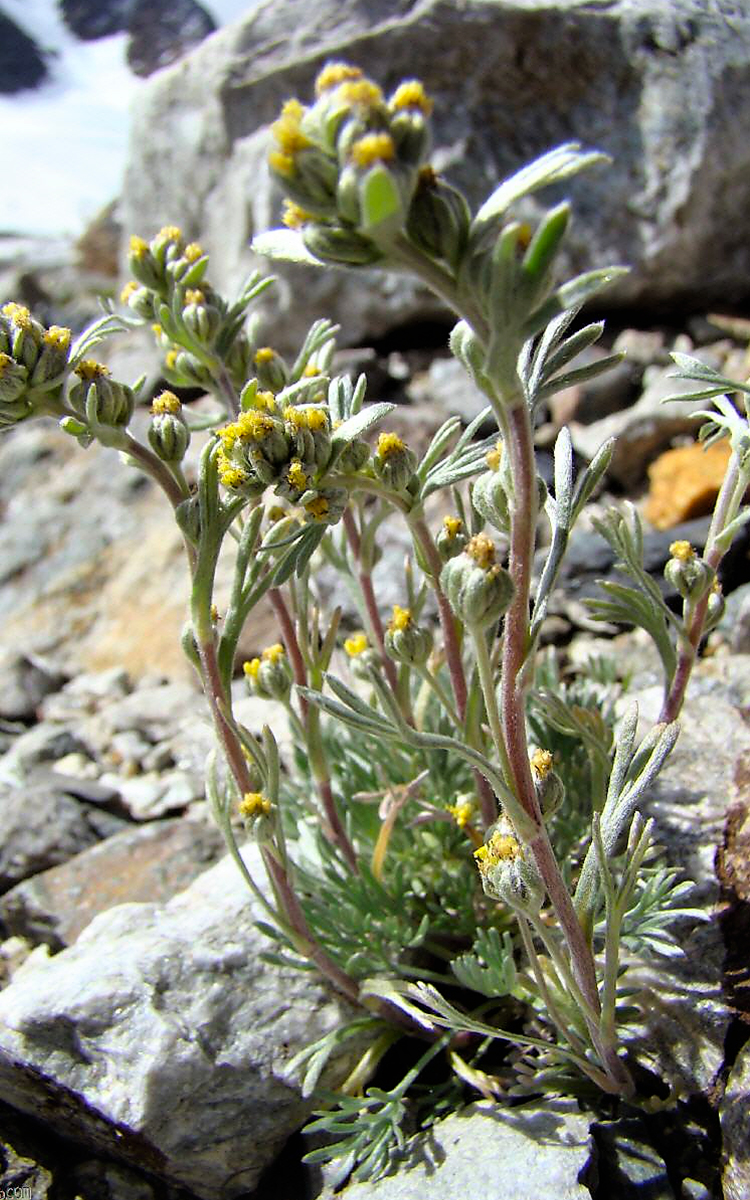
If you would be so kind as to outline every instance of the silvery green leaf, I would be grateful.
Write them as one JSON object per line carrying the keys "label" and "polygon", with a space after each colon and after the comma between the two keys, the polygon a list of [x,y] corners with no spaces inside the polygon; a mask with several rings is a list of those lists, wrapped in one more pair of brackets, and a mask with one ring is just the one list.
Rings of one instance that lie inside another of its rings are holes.
{"label": "silvery green leaf", "polygon": [[546,326],[550,320],[565,310],[574,307],[581,307],[605,287],[628,273],[629,267],[613,266],[608,268],[593,270],[582,274],[558,288],[548,300],[527,319],[522,331],[524,337],[530,337]]}
{"label": "silvery green leaf", "polygon": [[579,142],[569,142],[559,146],[522,168],[498,186],[479,210],[472,224],[472,231],[494,219],[501,217],[514,202],[546,186],[564,181],[585,168],[598,163],[610,161],[607,155],[594,151],[582,151]]}
{"label": "silvery green leaf", "polygon": [[722,553],[726,553],[739,530],[750,520],[750,507],[747,507],[722,530],[721,534],[716,537],[715,544]]}
{"label": "silvery green leaf", "polygon": [[614,437],[604,442],[586,468],[580,473],[576,485],[571,524],[575,523],[581,511],[607,470],[611,461],[616,441]]}
{"label": "silvery green leaf", "polygon": [[566,388],[579,384],[602,374],[623,360],[625,356],[624,352],[616,352],[586,365],[552,377],[536,391],[534,398],[535,402],[546,398]]}
{"label": "silvery green leaf", "polygon": [[324,267],[325,265],[308,251],[300,234],[296,231],[289,229],[277,229],[262,233],[255,237],[251,244],[251,249],[256,253],[277,261],[290,262],[309,266]]}
{"label": "silvery green leaf", "polygon": [[395,405],[387,402],[381,402],[368,406],[349,418],[331,434],[331,443],[333,447],[346,445],[356,437],[361,436],[377,423],[394,410]]}

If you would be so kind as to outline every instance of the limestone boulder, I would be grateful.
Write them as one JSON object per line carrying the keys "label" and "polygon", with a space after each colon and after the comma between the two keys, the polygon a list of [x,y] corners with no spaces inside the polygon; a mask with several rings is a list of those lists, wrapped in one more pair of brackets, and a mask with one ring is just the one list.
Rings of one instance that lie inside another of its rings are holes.
{"label": "limestone boulder", "polygon": [[[574,138],[608,152],[613,162],[565,185],[577,212],[568,249],[568,266],[578,270],[620,261],[633,270],[610,295],[610,302],[652,308],[735,302],[747,296],[750,273],[750,157],[744,133],[750,113],[750,13],[738,0],[671,0],[608,0],[589,4],[572,0],[419,0],[409,4],[378,0],[365,6],[352,0],[282,0],[272,5],[259,5],[150,82],[137,101],[125,184],[124,228],[147,237],[165,223],[181,224],[189,237],[200,237],[213,256],[213,276],[219,287],[235,288],[254,262],[247,245],[254,234],[278,223],[280,200],[265,171],[269,125],[288,95],[310,96],[315,74],[327,60],[347,58],[375,76],[387,90],[404,78],[420,76],[435,99],[435,164],[479,202],[499,179],[549,147]],[[295,342],[312,314],[341,319],[349,342],[375,337],[405,320],[435,312],[434,303],[397,276],[295,270],[283,273],[276,301],[285,321],[277,342]]]}

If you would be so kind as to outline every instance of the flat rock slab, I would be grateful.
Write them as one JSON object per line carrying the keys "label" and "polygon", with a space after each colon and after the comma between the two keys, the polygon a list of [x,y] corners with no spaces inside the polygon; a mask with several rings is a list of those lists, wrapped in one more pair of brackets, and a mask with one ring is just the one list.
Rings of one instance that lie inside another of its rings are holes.
{"label": "flat rock slab", "polygon": [[[542,1108],[527,1107],[503,1111],[491,1105],[476,1104],[437,1123],[427,1135],[419,1135],[409,1146],[405,1161],[399,1163],[398,1173],[370,1182],[351,1184],[339,1194],[343,1200],[442,1200],[590,1200],[591,1191],[578,1180],[584,1173],[590,1154],[589,1119],[568,1103],[551,1104]],[[325,1191],[319,1200],[333,1200],[333,1193]]]}
{"label": "flat rock slab", "polygon": [[117,905],[129,902],[164,902],[190,885],[197,876],[213,864],[223,853],[223,841],[217,829],[204,821],[172,819],[157,821],[118,833],[60,865],[40,873],[11,889],[0,899],[0,916],[9,932],[34,942],[45,941],[57,949],[73,943],[96,915]]}
{"label": "flat rock slab", "polygon": [[[225,859],[167,904],[126,904],[97,916],[74,945],[48,960],[22,966],[0,997],[0,1089],[8,1104],[45,1120],[53,1129],[154,1172],[208,1200],[235,1196],[252,1189],[293,1130],[302,1125],[312,1109],[288,1074],[286,1065],[299,1049],[338,1026],[348,1015],[334,995],[309,974],[266,964],[261,956],[270,946],[253,925],[260,912],[231,860]],[[246,862],[259,883],[263,877],[256,846],[246,849]],[[334,1069],[330,1085],[342,1078]]]}

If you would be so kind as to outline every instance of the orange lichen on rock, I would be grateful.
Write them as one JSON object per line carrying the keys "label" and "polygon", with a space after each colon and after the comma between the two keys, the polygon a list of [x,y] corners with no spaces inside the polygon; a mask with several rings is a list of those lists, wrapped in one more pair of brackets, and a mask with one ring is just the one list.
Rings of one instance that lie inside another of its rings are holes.
{"label": "orange lichen on rock", "polygon": [[710,513],[713,509],[730,458],[730,447],[727,439],[706,448],[697,443],[667,451],[658,457],[649,468],[650,489],[645,511],[646,519],[658,529],[668,529],[686,520]]}

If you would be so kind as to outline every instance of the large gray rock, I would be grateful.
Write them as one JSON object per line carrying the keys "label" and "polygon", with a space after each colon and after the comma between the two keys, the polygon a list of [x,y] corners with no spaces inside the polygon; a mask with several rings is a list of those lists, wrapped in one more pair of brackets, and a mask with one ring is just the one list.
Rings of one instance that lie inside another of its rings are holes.
{"label": "large gray rock", "polygon": [[[37,958],[20,969],[0,997],[0,1086],[7,1103],[41,1117],[57,1130],[155,1172],[209,1200],[250,1191],[292,1131],[302,1125],[311,1110],[286,1068],[294,1052],[337,1026],[345,1016],[340,1002],[315,977],[264,963],[261,956],[269,944],[253,926],[260,913],[232,861],[226,858],[167,904],[126,904],[99,915],[73,946],[41,964]],[[246,861],[259,883],[263,877],[256,846],[247,849]]]}
{"label": "large gray rock", "polygon": [[723,1188],[726,1200],[744,1200],[750,1193],[750,1047],[747,1043],[740,1053],[730,1075],[720,1109],[724,1156]]}
{"label": "large gray rock", "polygon": [[[541,0],[418,0],[414,3],[283,0],[256,8],[235,26],[227,27],[142,91],[136,106],[124,200],[125,231],[149,236],[164,223],[180,223],[190,237],[200,237],[213,255],[213,277],[220,287],[236,286],[252,263],[247,247],[252,235],[278,223],[279,199],[266,174],[267,128],[289,94],[310,97],[314,76],[326,60],[345,58],[364,67],[388,89],[402,79],[419,75],[435,99],[436,165],[479,201],[500,178],[552,145],[573,139],[607,150],[614,162],[565,185],[578,213],[570,239],[569,263],[579,269],[619,261],[635,268],[610,296],[618,302],[651,306],[722,302],[747,296],[750,273],[750,167],[744,133],[750,113],[750,14],[737,0],[671,0],[609,0],[593,3]],[[275,337],[293,341],[312,312],[342,320],[348,341],[377,335],[405,318],[427,312],[423,297],[394,276],[296,270],[283,276],[280,305],[298,313]]]}
{"label": "large gray rock", "polygon": [[[429,1195],[441,1200],[465,1200],[466,1196],[484,1200],[588,1200],[590,1190],[578,1181],[589,1159],[589,1120],[569,1102],[552,1102],[544,1106],[506,1110],[480,1102],[437,1123],[429,1133],[413,1140],[397,1173],[373,1182],[352,1184],[340,1194],[347,1200],[422,1200]],[[320,1200],[332,1200],[331,1192],[324,1192]]]}

